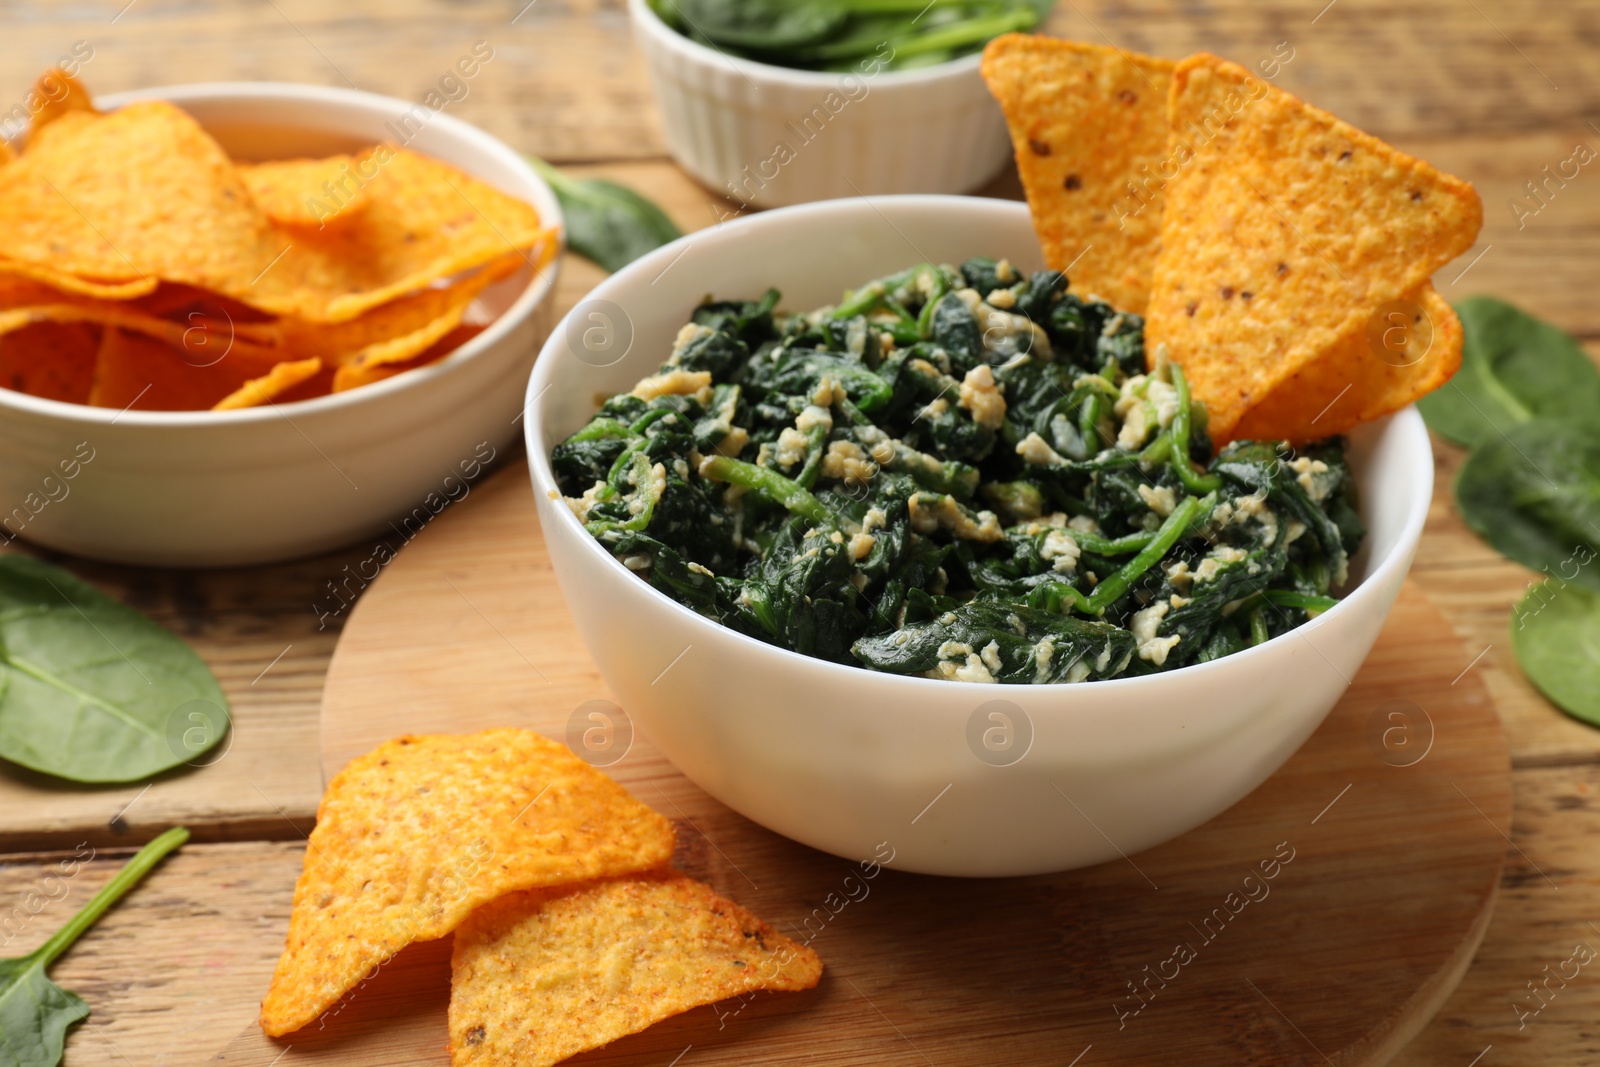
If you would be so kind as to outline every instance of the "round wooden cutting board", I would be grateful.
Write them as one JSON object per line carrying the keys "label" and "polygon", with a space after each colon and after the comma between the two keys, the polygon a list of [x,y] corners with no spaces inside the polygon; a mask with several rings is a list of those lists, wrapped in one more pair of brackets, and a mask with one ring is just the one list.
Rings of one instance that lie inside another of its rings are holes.
{"label": "round wooden cutting board", "polygon": [[[779,838],[720,805],[677,773],[642,735],[607,771],[679,826],[679,866],[815,948],[828,968],[817,990],[702,1008],[571,1062],[699,1066],[763,1063],[938,1065],[1002,1063],[1022,1065],[1383,1063],[1419,1030],[1461,978],[1489,921],[1510,828],[1511,792],[1507,748],[1487,694],[1447,625],[1418,591],[1407,586],[1371,656],[1327,722],[1276,775],[1234,808],[1172,843],[1091,869],[1008,881],[944,879],[885,871],[863,883],[856,865]],[[576,708],[610,696],[574,632],[543,546],[522,462],[482,484],[414,538],[367,591],[349,621],[328,674],[322,716],[322,765],[329,776],[352,757],[395,735],[522,725],[566,741]],[[417,945],[356,993],[324,1028],[292,1036],[292,1058],[355,1065],[445,1063],[448,948]],[[224,1055],[228,1061],[268,1063],[284,1049],[246,1033]],[[1244,882],[1266,860],[1276,877]]]}

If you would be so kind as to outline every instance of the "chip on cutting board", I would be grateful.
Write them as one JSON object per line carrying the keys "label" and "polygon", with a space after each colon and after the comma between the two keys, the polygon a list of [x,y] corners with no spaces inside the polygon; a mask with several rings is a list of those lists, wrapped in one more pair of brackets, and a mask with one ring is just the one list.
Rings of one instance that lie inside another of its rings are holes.
{"label": "chip on cutting board", "polygon": [[1242,416],[1283,382],[1358,328],[1384,304],[1418,290],[1434,271],[1472,246],[1482,222],[1482,204],[1471,185],[1437,170],[1258,79],[1237,65],[1202,52],[1177,64],[1171,92],[1172,153],[1180,165],[1166,187],[1161,239],[1146,317],[1148,350],[1153,360],[1162,351],[1185,368],[1195,396],[1210,410],[1210,433],[1219,444],[1233,438]]}
{"label": "chip on cutting board", "polygon": [[1451,307],[1427,284],[1420,292],[1393,302],[1271,391],[1265,398],[1247,411],[1234,430],[1237,438],[1301,443],[1346,432],[1360,424],[1391,414],[1444,384],[1460,368],[1464,336],[1460,321]]}
{"label": "chip on cutting board", "polygon": [[453,931],[474,909],[510,892],[644,871],[667,863],[676,844],[672,824],[563,746],[528,730],[499,729],[459,736],[402,737],[350,762],[329,784],[308,842],[304,869],[296,885],[286,946],[262,1005],[260,1024],[269,1036],[288,1034],[313,1021],[373,969],[414,941],[436,939]]}
{"label": "chip on cutting board", "polygon": [[452,1067],[544,1067],[649,1027],[653,1023],[699,1006],[760,990],[797,991],[816,986],[823,966],[814,952],[776,931],[741,906],[719,896],[711,887],[671,871],[512,895],[478,909],[456,932],[453,950],[449,1030]]}
{"label": "chip on cutting board", "polygon": [[1168,95],[1173,62],[1103,46],[1030,35],[1010,34],[993,39],[984,50],[981,72],[1007,118],[1018,169],[1048,266],[1068,272],[1073,292],[1098,295],[1122,310],[1143,313],[1160,238],[1163,178],[1175,167],[1168,158]]}

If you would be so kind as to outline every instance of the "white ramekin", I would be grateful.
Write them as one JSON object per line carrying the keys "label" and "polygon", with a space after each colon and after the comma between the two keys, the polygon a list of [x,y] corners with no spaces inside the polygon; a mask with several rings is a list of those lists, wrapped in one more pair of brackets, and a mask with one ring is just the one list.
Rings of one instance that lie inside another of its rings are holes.
{"label": "white ramekin", "polygon": [[[484,291],[478,305],[496,316],[492,324],[443,361],[358,389],[300,402],[224,412],[118,411],[64,403],[0,389],[0,544],[14,536],[48,548],[109,561],[177,567],[209,567],[262,563],[327,551],[381,531],[418,529],[515,439],[523,384],[554,316],[551,298],[560,257],[536,275],[529,267]],[[410,111],[414,129],[417,104],[354,90],[274,83],[217,83],[158,88],[110,96],[97,103],[110,109],[139,99],[166,98],[186,110],[236,158],[263,159],[329,154],[396,139],[392,124]],[[563,218],[556,197],[516,151],[483,131],[446,114],[432,114],[405,145],[533,204],[545,224],[559,226]]]}
{"label": "white ramekin", "polygon": [[[568,607],[606,684],[640,728],[683,773],[729,807],[781,834],[852,860],[871,858],[887,842],[896,868],[931,874],[999,876],[1049,872],[1093,864],[1157,845],[1214,817],[1262,783],[1307,739],[1341,697],[1381,630],[1412,560],[1432,496],[1433,457],[1423,421],[1413,407],[1352,432],[1350,457],[1369,534],[1350,568],[1355,587],[1337,605],[1300,628],[1225,658],[1164,673],[1071,685],[969,684],[883,674],[811,658],[744,636],[675,602],[627,570],[587,532],[556,491],[549,450],[592,418],[600,398],[628,389],[662,364],[681,325],[702,297],[747,298],[776,285],[788,310],[836,302],[844,289],[926,258],[956,263],[972,255],[1005,256],[1024,271],[1043,266],[1026,205],[987,197],[911,196],[824,202],[762,213],[686,237],[625,267],[594,290],[574,315],[607,314],[622,353],[585,351],[585,331],[558,327],[541,354],[528,388],[527,446],[541,528]],[[1021,757],[1003,766],[980,756],[978,742],[997,707],[1009,716]]]}
{"label": "white ramekin", "polygon": [[759,207],[782,206],[823,199],[898,193],[965,193],[995,177],[1012,152],[1002,113],[981,79],[978,54],[923,69],[844,74],[794,70],[734,57],[691,41],[663,23],[645,0],[628,0],[635,36],[645,55],[661,112],[667,147],[679,164],[701,182],[736,201]]}

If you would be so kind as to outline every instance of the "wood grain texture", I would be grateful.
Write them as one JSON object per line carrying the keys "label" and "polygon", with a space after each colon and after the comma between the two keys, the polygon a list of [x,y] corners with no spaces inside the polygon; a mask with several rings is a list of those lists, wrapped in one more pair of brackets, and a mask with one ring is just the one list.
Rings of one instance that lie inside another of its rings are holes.
{"label": "wood grain texture", "polygon": [[[254,1014],[282,942],[302,846],[288,842],[188,845],[170,859],[79,943],[52,971],[59,983],[88,997],[95,1014],[69,1038],[66,1064],[154,1067],[195,1062],[231,1046],[230,1061],[251,1064],[260,1048]],[[1600,829],[1600,788],[1588,767],[1526,769],[1516,775],[1517,818],[1493,920],[1468,974],[1432,1024],[1394,1061],[1397,1067],[1463,1067],[1491,1043],[1495,1049],[1482,1063],[1593,1063],[1593,1020],[1600,993],[1591,970],[1545,997],[1545,1007],[1519,1030],[1517,1009],[1534,1005],[1526,985],[1569,958],[1579,941],[1600,951],[1600,939],[1584,904],[1600,887],[1600,862],[1590,844]],[[10,856],[0,868],[0,955],[28,951],[107,880],[131,850],[101,850],[62,891],[49,873],[73,852]],[[383,1012],[356,1010],[361,999],[395,996],[393,988],[431,989],[432,1003],[442,1004],[448,992],[441,945],[406,954],[387,968],[321,1030],[293,1038],[298,1051],[340,1037],[341,1044],[371,1039]],[[686,830],[684,862],[741,900],[757,900],[770,918],[803,918],[804,912],[781,914],[782,894],[758,895],[710,846],[722,827],[695,820],[712,838]],[[878,1004],[861,971],[845,971],[834,946],[851,921],[874,927],[890,908],[887,893],[848,906],[815,943],[832,967],[828,981],[851,995],[845,974]],[[714,1011],[659,1031],[686,1036],[655,1063],[661,1067],[688,1044],[721,1039]],[[882,1020],[861,1053],[919,1064]],[[1143,884],[1129,868],[1096,870],[1119,893],[1134,895]],[[1353,790],[1312,829],[1362,815]],[[1428,902],[1404,887],[1377,908],[1424,909]],[[1063,897],[1037,913],[1040,929],[1075,907],[1076,899]],[[759,1020],[752,1012],[786,1011],[782,997],[748,1007],[730,1026]],[[996,985],[1021,983],[1007,964],[974,973]],[[1236,932],[1288,898],[1286,894],[1246,908]],[[759,1027],[753,1037],[736,1029],[727,1038],[751,1055],[767,1038]],[[19,923],[12,912],[27,908],[30,892],[50,899],[34,917]],[[1060,946],[1063,961],[1099,948],[1086,940]],[[1162,1027],[1156,1008],[1176,1004],[1174,997],[1129,1022]],[[1172,1062],[1110,1055],[1081,1063]],[[1055,936],[1068,942],[1079,927],[1064,921]],[[789,1006],[806,1013],[817,1009],[795,997]],[[1321,1062],[1301,1053],[1281,1063]],[[1261,957],[1279,957],[1280,946],[1267,946]],[[1167,887],[1140,855],[1140,866]],[[1082,1045],[1053,1062],[1066,1064]],[[759,882],[763,872],[739,864]],[[920,1048],[922,1034],[906,1031]]]}
{"label": "wood grain texture", "polygon": [[[954,1062],[999,1044],[1020,1063],[1044,1063],[1093,1043],[1126,1062],[1149,1062],[1176,1042],[1190,1063],[1291,1062],[1313,1049],[1349,1065],[1382,1063],[1419,1030],[1462,974],[1488,922],[1506,844],[1498,829],[1510,816],[1509,762],[1487,692],[1476,677],[1452,685],[1464,653],[1427,600],[1408,587],[1377,646],[1338,709],[1287,766],[1242,803],[1193,833],[1127,860],[1045,878],[980,881],[887,875],[856,908],[874,916],[870,925],[822,905],[853,864],[785,841],[736,815],[675,773],[644,737],[607,770],[681,828],[679,865],[800,938],[812,933],[831,970],[816,994],[760,1010],[761,1033],[741,1023],[722,1036],[711,1011],[618,1043],[590,1061],[645,1064],[692,1043],[701,1062],[904,1061]],[[355,608],[330,666],[322,714],[324,774],[396,734],[464,731],[513,722],[564,739],[585,702],[611,699],[573,628],[541,540],[525,467],[506,469],[410,544]],[[321,1034],[290,1053],[307,1065],[437,1062],[442,1023],[435,997],[420,1001],[397,984],[387,999],[359,997],[346,1014],[383,1012],[351,1038]],[[1427,713],[1427,745],[1417,716],[1414,765],[1393,767],[1377,755],[1373,715],[1398,703]],[[1275,854],[1292,856],[1263,899],[1213,930],[1205,921],[1247,874]],[[229,1063],[267,1067],[282,1046],[246,1033],[224,1054]],[[1181,942],[1197,956],[1170,981],[1140,984]],[[1337,973],[1342,995],[1328,999],[1320,984]]]}
{"label": "wood grain texture", "polygon": [[[1479,185],[1487,207],[1480,246],[1438,278],[1446,298],[1493,291],[1590,338],[1600,338],[1593,283],[1600,274],[1600,180],[1589,166],[1519,230],[1507,201],[1579,141],[1600,146],[1600,71],[1592,59],[1600,7],[1557,0],[1137,0],[1076,0],[1060,3],[1051,31],[1175,56],[1200,47],[1249,62],[1288,40],[1296,53],[1277,83]],[[491,43],[497,55],[449,112],[489,129],[516,147],[632,183],[664,202],[685,230],[713,223],[720,202],[666,162],[650,88],[619,0],[434,0],[191,4],[182,0],[97,0],[68,7],[40,0],[0,2],[0,109],[10,109],[38,72],[80,39],[96,48],[83,76],[96,91],[244,77],[348,85],[416,98],[476,39]],[[1516,769],[1515,844],[1562,887],[1552,888],[1514,850],[1484,949],[1441,1015],[1397,1062],[1442,1067],[1517,1062],[1594,1063],[1600,988],[1586,971],[1520,1031],[1509,1002],[1546,965],[1566,960],[1600,874],[1590,843],[1600,831],[1592,794],[1600,734],[1557,713],[1522,678],[1509,651],[1507,611],[1532,574],[1493,555],[1453,514],[1447,477],[1460,464],[1460,451],[1436,443],[1440,456],[1433,511],[1413,575],[1462,641],[1462,664],[1487,684],[1504,722]],[[310,825],[322,782],[312,751],[321,683],[342,617],[320,632],[310,602],[370,549],[358,545],[343,553],[252,572],[158,572],[57,559],[80,575],[148,611],[192,642],[221,677],[236,709],[236,746],[219,765],[166,777],[149,789],[78,790],[0,771],[0,850],[136,842],[179,820],[207,838],[294,840]],[[179,1050],[213,1049],[249,1021],[258,989],[231,1006],[190,963],[187,929],[218,958],[255,944],[267,966],[278,947],[295,862],[273,866],[289,844],[191,846],[160,874],[177,880],[192,855],[217,847],[233,870],[223,902],[173,895],[171,907],[147,907],[138,893],[60,965],[60,972],[103,983],[92,999],[115,1050],[81,1028],[69,1045],[69,1065],[165,1063]],[[602,275],[570,258],[558,299],[567,307]],[[178,1006],[131,1008],[146,977],[183,998]],[[238,901],[238,923],[185,927],[186,908],[225,910]],[[18,884],[33,860],[15,856],[0,871],[0,887]],[[1016,196],[1014,176],[989,191]]]}
{"label": "wood grain texture", "polygon": [[[660,157],[663,147],[643,63],[633,47],[623,0],[410,0],[400,5],[368,0],[329,4],[306,0],[196,4],[173,0],[94,0],[67,10],[39,0],[6,5],[6,94],[18,98],[35,74],[81,39],[96,50],[85,72],[99,93],[176,82],[255,78],[345,85],[417,99],[480,39],[495,49],[495,57],[451,111],[518,146],[561,161]],[[1295,50],[1280,83],[1385,139],[1430,134],[1513,134],[1530,130],[1582,126],[1600,110],[1600,81],[1583,45],[1600,34],[1600,10],[1559,0],[1499,0],[1493,4],[1435,0],[1341,0],[1312,2],[1075,0],[1061,3],[1048,25],[1049,32],[1175,57],[1203,48],[1252,64],[1285,41]]]}
{"label": "wood grain texture", "polygon": [[[304,855],[301,844],[254,842],[207,845],[190,843],[167,859],[113,909],[50,970],[53,980],[88,1000],[93,1014],[68,1036],[66,1063],[153,1067],[188,1061],[198,1049],[214,1049],[254,1019],[260,998],[283,945],[292,888]],[[9,857],[0,868],[0,957],[31,951],[104,885],[132,853],[132,849],[82,845],[60,853]]]}

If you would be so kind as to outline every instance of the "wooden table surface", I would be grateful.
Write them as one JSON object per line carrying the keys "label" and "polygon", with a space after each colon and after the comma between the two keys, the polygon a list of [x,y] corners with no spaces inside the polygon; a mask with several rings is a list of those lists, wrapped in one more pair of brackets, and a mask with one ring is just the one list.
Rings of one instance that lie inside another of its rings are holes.
{"label": "wooden table surface", "polygon": [[[236,712],[232,746],[216,764],[140,786],[80,790],[6,767],[0,774],[0,935],[7,956],[30,950],[98,887],[134,846],[175,822],[191,826],[197,839],[99,924],[53,971],[58,982],[88,998],[94,1015],[69,1038],[68,1064],[139,1067],[204,1059],[249,1025],[285,929],[291,887],[323,784],[316,757],[319,692],[341,621],[312,607],[372,546],[274,567],[204,572],[144,570],[63,558],[55,561],[150,614],[192,643],[222,680]],[[1174,56],[1202,48],[1249,62],[1287,41],[1294,54],[1277,83],[1478,185],[1487,211],[1480,245],[1435,279],[1446,299],[1493,292],[1561,324],[1600,353],[1600,171],[1589,165],[1520,226],[1507,202],[1585,145],[1600,146],[1600,5],[1592,0],[1059,0],[1053,33]],[[0,111],[19,101],[35,74],[81,41],[94,50],[81,75],[97,93],[194,80],[263,79],[346,85],[417,100],[479,40],[495,53],[450,112],[549,160],[631,183],[664,204],[686,230],[716,222],[723,202],[682,175],[667,159],[641,57],[631,43],[623,0],[366,0],[199,4],[177,0],[4,0],[0,5]],[[1600,947],[1600,915],[1591,911],[1600,853],[1584,842],[1600,830],[1599,733],[1559,714],[1520,675],[1508,643],[1508,609],[1532,575],[1494,555],[1455,516],[1448,489],[1463,454],[1440,443],[1434,505],[1413,573],[1465,644],[1462,671],[1481,672],[1499,707],[1514,756],[1515,817],[1499,907],[1476,962],[1442,1013],[1396,1062],[1444,1067],[1522,1063],[1595,1063],[1600,1040],[1600,974],[1582,973],[1550,994],[1536,1015],[1529,990],[1584,943]],[[569,258],[558,295],[566,308],[602,276],[589,264]],[[63,853],[90,853],[64,894],[44,876]],[[987,191],[1017,196],[1014,176]]]}

